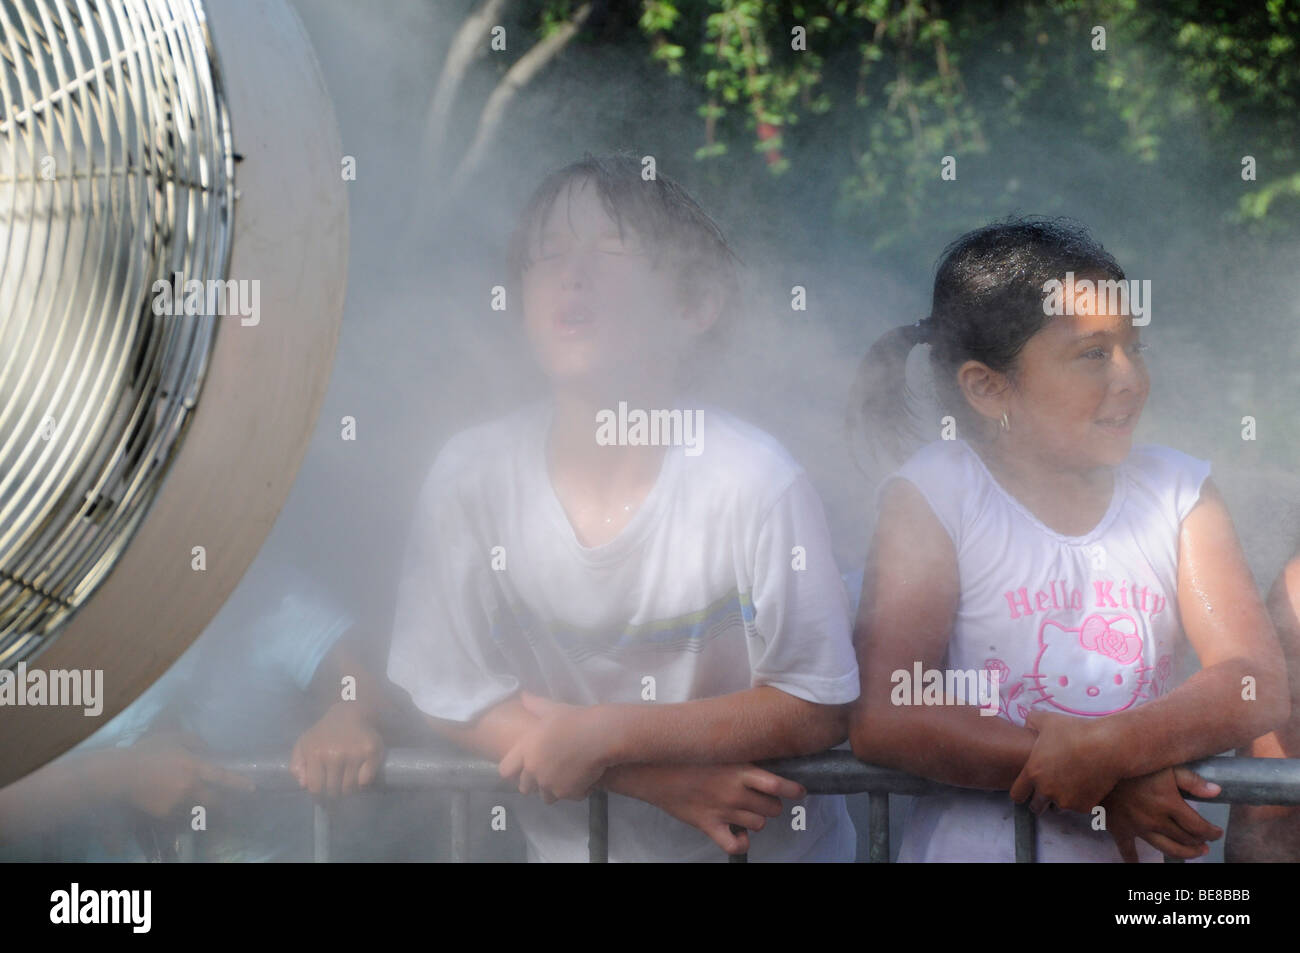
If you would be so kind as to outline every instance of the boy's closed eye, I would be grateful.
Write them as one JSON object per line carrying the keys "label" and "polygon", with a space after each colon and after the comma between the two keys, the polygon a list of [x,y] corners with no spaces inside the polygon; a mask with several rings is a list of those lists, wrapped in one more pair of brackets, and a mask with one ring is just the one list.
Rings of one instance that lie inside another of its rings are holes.
{"label": "boy's closed eye", "polygon": [[646,257],[649,253],[646,245],[634,235],[609,232],[592,241],[575,243],[570,236],[552,234],[544,235],[535,253],[525,265],[525,269],[542,262],[556,262],[572,254],[594,254],[606,257]]}

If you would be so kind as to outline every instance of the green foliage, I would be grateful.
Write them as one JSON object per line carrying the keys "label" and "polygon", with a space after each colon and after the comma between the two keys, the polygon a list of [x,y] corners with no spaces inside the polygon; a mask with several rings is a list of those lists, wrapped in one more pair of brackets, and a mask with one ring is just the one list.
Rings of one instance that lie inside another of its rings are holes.
{"label": "green foliage", "polygon": [[[870,218],[878,246],[904,241],[918,224],[952,202],[936,184],[943,156],[955,156],[960,171],[976,156],[1014,152],[1014,143],[1045,116],[1060,116],[1079,143],[1102,154],[1128,154],[1137,166],[1157,169],[1173,160],[1183,161],[1207,139],[1222,151],[1204,158],[1216,169],[1237,168],[1242,155],[1255,154],[1262,170],[1258,182],[1245,183],[1233,220],[1266,228],[1288,227],[1300,205],[1300,49],[1300,13],[1293,2],[1274,0],[1243,8],[1201,0],[1174,0],[1157,6],[1132,0],[954,4],[931,0],[835,0],[819,3],[748,0],[643,0],[638,27],[650,41],[652,58],[708,96],[699,160],[720,160],[747,139],[776,176],[798,166],[802,141],[839,142],[846,153],[837,209],[846,221]],[[976,59],[980,82],[968,85],[962,64]],[[1015,199],[1014,159],[1007,163],[1007,202]],[[1094,49],[1093,30],[1099,25],[1106,30],[1106,49]],[[796,49],[795,30],[801,29],[806,48]]]}
{"label": "green foliage", "polygon": [[[705,119],[704,144],[696,153],[699,158],[721,157],[742,137],[750,138],[756,151],[766,156],[771,171],[778,175],[790,166],[782,154],[782,130],[798,122],[801,112],[819,116],[831,108],[831,98],[814,92],[821,79],[822,57],[814,50],[814,38],[829,30],[832,20],[823,14],[809,14],[809,4],[795,3],[787,11],[782,5],[750,0],[644,0],[638,26],[650,41],[652,58],[664,64],[671,75],[682,76],[705,91],[709,100],[701,115]],[[808,51],[794,51],[796,26],[805,32]]]}

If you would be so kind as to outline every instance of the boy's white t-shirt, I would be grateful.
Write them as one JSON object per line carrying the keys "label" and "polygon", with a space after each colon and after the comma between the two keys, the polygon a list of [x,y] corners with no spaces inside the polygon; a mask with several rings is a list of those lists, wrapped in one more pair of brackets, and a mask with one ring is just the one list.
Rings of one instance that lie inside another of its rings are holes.
{"label": "boy's white t-shirt", "polygon": [[[563,702],[661,704],[718,696],[766,684],[817,704],[843,704],[855,700],[860,690],[846,592],[834,561],[822,505],[805,474],[772,437],[720,410],[704,409],[701,453],[668,447],[656,485],[616,539],[594,548],[580,545],[549,479],[544,448],[552,409],[543,403],[457,435],[441,450],[421,491],[401,575],[388,673],[422,711],[437,718],[468,722],[522,689]],[[611,861],[726,860],[725,854],[704,834],[641,800],[609,795],[609,856]],[[750,837],[750,860],[852,861],[856,836],[842,797],[809,796],[804,821],[793,823],[791,807]],[[588,818],[586,802],[564,801],[547,806],[534,796],[518,799],[515,809],[533,860],[586,861]]]}
{"label": "boy's white t-shirt", "polygon": [[[1021,727],[1032,710],[1092,718],[1132,708],[1173,690],[1185,645],[1176,601],[1180,524],[1198,501],[1210,464],[1161,445],[1137,445],[1116,469],[1111,505],[1095,528],[1083,536],[1069,537],[1049,529],[997,482],[973,448],[963,440],[931,442],[890,477],[903,477],[918,489],[955,545],[961,591],[944,668],[996,672],[1001,676],[998,715]],[[1014,861],[1013,806],[1006,792],[963,791],[919,798],[914,802],[900,849],[900,861]],[[1092,830],[1090,816],[1054,811],[1038,818],[1039,861],[1121,861],[1110,834]],[[1161,861],[1159,851],[1138,840],[1140,858]]]}

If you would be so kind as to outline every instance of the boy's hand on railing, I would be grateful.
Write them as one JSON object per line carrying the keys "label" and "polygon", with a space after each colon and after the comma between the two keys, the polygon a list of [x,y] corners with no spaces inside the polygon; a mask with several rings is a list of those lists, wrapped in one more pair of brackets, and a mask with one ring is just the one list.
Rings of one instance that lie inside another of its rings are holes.
{"label": "boy's hand on railing", "polygon": [[[635,764],[616,767],[617,781],[606,785],[611,789],[648,802],[704,833],[729,854],[745,854],[750,848],[747,830],[761,830],[769,819],[782,815],[782,798],[799,801],[808,793],[801,785],[751,764],[695,765],[665,765]],[[735,834],[731,829],[732,824],[741,829]]]}
{"label": "boy's hand on railing", "polygon": [[385,747],[366,710],[354,701],[338,701],[333,704],[322,717],[297,740],[290,759],[290,769],[301,787],[316,795],[334,797],[350,794],[373,781],[384,761]]}
{"label": "boy's hand on railing", "polygon": [[1087,814],[1107,796],[1123,775],[1114,756],[1114,743],[1107,733],[1106,719],[1096,719],[1045,712],[1033,712],[1026,718],[1026,727],[1038,733],[1030,756],[1010,790],[1010,798],[1017,803],[1029,802],[1030,809],[1037,815],[1051,807]]}
{"label": "boy's hand on railing", "polygon": [[1204,780],[1190,770],[1181,766],[1156,772],[1140,777],[1121,780],[1101,805],[1105,810],[1106,828],[1115,841],[1124,860],[1133,863],[1139,862],[1134,838],[1140,838],[1168,856],[1191,860],[1209,852],[1208,841],[1219,839],[1224,831],[1202,818],[1183,798],[1180,790],[1199,797],[1214,797],[1221,791],[1218,785]]}
{"label": "boy's hand on railing", "polygon": [[528,794],[536,790],[548,805],[560,799],[580,800],[587,796],[610,764],[608,753],[611,747],[607,721],[602,719],[600,706],[577,706],[553,701],[522,692],[519,698],[526,709],[538,718],[538,722],[521,736],[499,762],[499,773],[502,778],[517,778],[520,794]]}
{"label": "boy's hand on railing", "polygon": [[201,744],[194,736],[170,732],[146,738],[132,747],[112,752],[115,756],[113,769],[120,779],[120,789],[125,801],[154,818],[169,818],[198,804],[209,809],[219,802],[221,789],[246,793],[255,790],[251,779],[209,763],[194,752]]}

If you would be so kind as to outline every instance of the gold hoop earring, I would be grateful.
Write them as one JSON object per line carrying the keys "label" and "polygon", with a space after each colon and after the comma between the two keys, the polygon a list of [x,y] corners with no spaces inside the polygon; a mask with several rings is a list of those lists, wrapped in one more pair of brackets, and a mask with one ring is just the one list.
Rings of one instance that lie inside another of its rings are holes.
{"label": "gold hoop earring", "polygon": [[1000,422],[1000,427],[1003,432],[1009,432],[1010,429],[1008,416],[1006,410],[1002,414]]}

